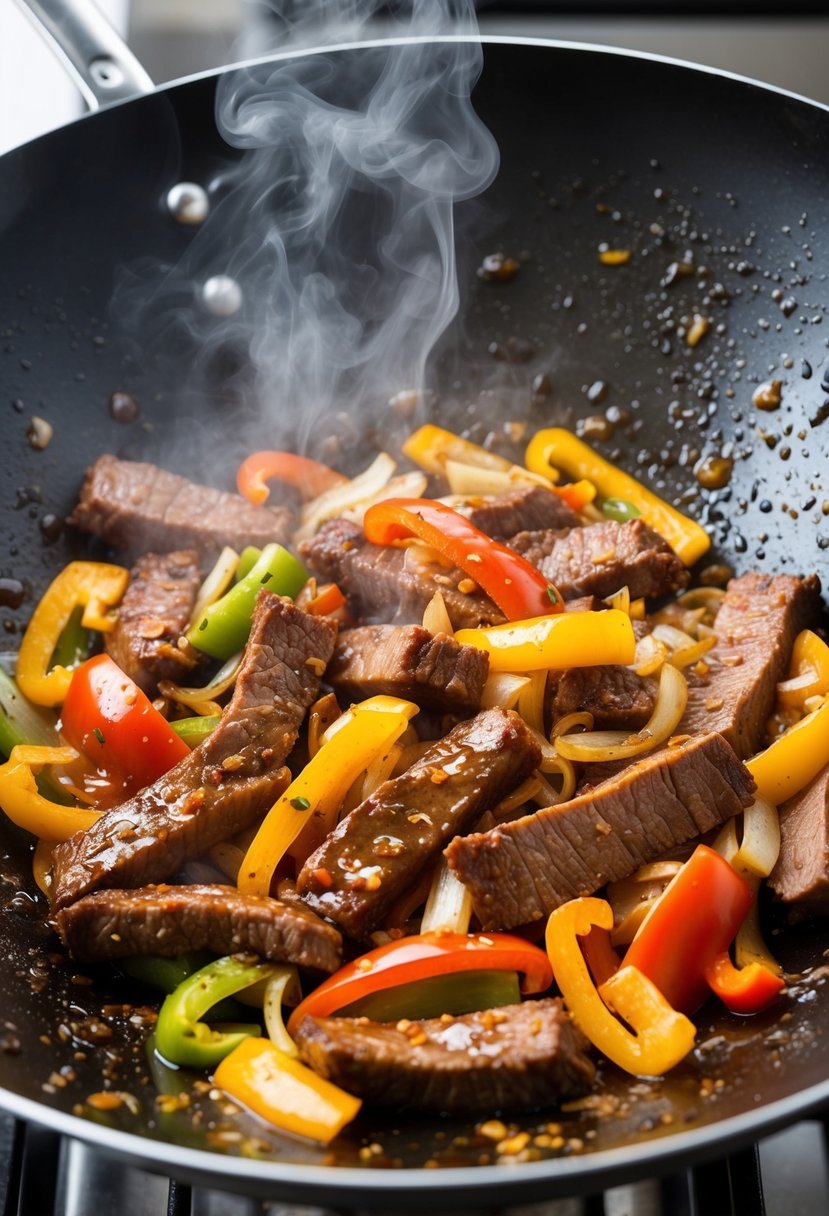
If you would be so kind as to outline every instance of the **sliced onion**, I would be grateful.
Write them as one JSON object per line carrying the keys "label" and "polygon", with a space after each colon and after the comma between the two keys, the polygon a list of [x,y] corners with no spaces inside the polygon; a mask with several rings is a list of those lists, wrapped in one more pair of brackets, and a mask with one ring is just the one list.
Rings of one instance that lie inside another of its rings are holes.
{"label": "sliced onion", "polygon": [[453,569],[452,563],[446,560],[437,549],[415,538],[405,540],[400,544],[404,551],[404,569],[414,570],[418,575],[425,569],[436,566],[446,569]]}
{"label": "sliced onion", "polygon": [[496,672],[490,674],[485,683],[481,699],[481,708],[489,708],[500,707],[506,710],[515,709],[521,694],[530,686],[530,677],[507,673],[500,673]]}
{"label": "sliced onion", "polygon": [[658,695],[650,721],[639,732],[632,734],[621,731],[598,731],[567,735],[556,739],[555,746],[559,754],[568,759],[583,762],[605,762],[630,758],[642,754],[667,741],[679,725],[687,703],[687,681],[678,669],[667,663],[662,666]]}
{"label": "sliced onion", "polygon": [[783,969],[769,949],[763,937],[760,925],[758,895],[761,879],[756,875],[744,871],[743,876],[755,892],[755,897],[747,915],[739,929],[734,944],[735,964],[740,968],[756,963],[766,967],[777,975],[783,975]]}
{"label": "sliced onion", "polygon": [[328,728],[341,717],[341,711],[335,693],[329,693],[317,699],[312,705],[309,712],[308,731],[308,747],[309,759],[313,758],[318,752]]}
{"label": "sliced onion", "polygon": [[[160,681],[159,690],[163,696],[201,712],[197,707],[214,701],[228,691],[235,682],[242,660],[242,651],[227,660],[208,684],[198,688],[180,686],[170,681]],[[208,712],[215,713],[215,708]]]}
{"label": "sliced onion", "polygon": [[652,634],[648,634],[636,641],[635,656],[634,661],[631,666],[635,673],[641,677],[652,675],[662,667],[668,656],[668,648]]}
{"label": "sliced onion", "polygon": [[612,932],[613,945],[626,945],[630,943],[649,910],[659,898],[683,864],[679,861],[662,861],[643,866],[628,878],[609,884],[607,891],[607,897],[614,911],[614,928]]}
{"label": "sliced onion", "polygon": [[515,811],[526,803],[533,801],[540,791],[540,784],[538,774],[533,774],[523,782],[510,794],[503,799],[488,813],[495,824],[503,822],[512,816]]}
{"label": "sliced onion", "polygon": [[384,782],[390,778],[399,760],[403,750],[399,745],[393,745],[383,754],[370,763],[363,778],[360,800],[361,802],[375,793]]}
{"label": "sliced onion", "polygon": [[472,902],[470,894],[467,889],[449,868],[445,859],[441,859],[433,877],[421,923],[420,932],[425,933],[442,931],[463,934],[468,933],[472,912]]}
{"label": "sliced onion", "polygon": [[212,847],[209,851],[209,857],[214,863],[232,882],[236,883],[239,871],[244,860],[245,852],[236,845],[228,842],[222,842]]}
{"label": "sliced onion", "polygon": [[215,564],[206,577],[198,591],[188,624],[188,628],[192,627],[201,616],[206,608],[220,598],[230,586],[239,563],[239,554],[230,547],[226,546],[222,550]]}
{"label": "sliced onion", "polygon": [[388,483],[396,470],[396,463],[391,456],[384,452],[379,454],[369,467],[361,474],[342,485],[334,486],[303,506],[300,517],[300,525],[294,535],[296,541],[311,538],[326,520],[337,517],[375,495]]}
{"label": "sliced onion", "polygon": [[453,494],[461,496],[494,496],[508,492],[518,486],[540,486],[549,490],[549,479],[539,476],[520,466],[513,465],[506,469],[498,469],[484,468],[453,460],[446,460],[444,467],[444,474]]}
{"label": "sliced onion", "polygon": [[604,599],[604,603],[610,608],[619,610],[630,616],[631,602],[629,588],[626,584],[611,596]]}
{"label": "sliced onion", "polygon": [[544,708],[547,673],[546,669],[527,673],[527,684],[519,693],[516,706],[517,711],[528,725],[540,734],[544,734]]}
{"label": "sliced onion", "polygon": [[814,667],[807,667],[799,674],[786,680],[777,683],[777,693],[784,697],[790,693],[796,694],[809,687],[817,681],[819,674]]}
{"label": "sliced onion", "polygon": [[715,634],[696,639],[689,634],[672,626],[660,624],[654,627],[652,636],[659,642],[663,643],[670,651],[667,659],[673,666],[681,668],[697,663],[713,646],[716,639]]}
{"label": "sliced onion", "polygon": [[341,517],[356,523],[362,524],[366,512],[370,506],[392,497],[422,498],[426,491],[428,480],[424,474],[415,471],[392,478],[380,489],[375,493],[363,498],[353,507],[344,509],[341,513]]}
{"label": "sliced onion", "polygon": [[424,611],[422,622],[424,628],[434,636],[440,634],[445,634],[451,637],[453,633],[452,623],[448,613],[442,593],[438,589],[435,593]]}
{"label": "sliced onion", "polygon": [[566,734],[578,727],[583,727],[588,731],[592,731],[594,723],[593,714],[588,711],[575,711],[560,718],[554,725],[551,734],[551,741]]}
{"label": "sliced onion", "polygon": [[281,966],[275,969],[275,973],[266,981],[262,1004],[265,1025],[269,1039],[286,1054],[297,1058],[298,1051],[284,1024],[282,1013],[283,1004],[296,1006],[301,998],[301,991],[296,968],[292,966]]}
{"label": "sliced onion", "polygon": [[557,771],[562,778],[561,787],[557,790],[546,777],[553,774],[551,770],[546,776],[537,771],[538,792],[532,795],[530,800],[540,807],[544,808],[559,805],[570,800],[573,796],[576,786],[576,780],[575,771],[571,763],[559,757],[560,762]]}
{"label": "sliced onion", "polygon": [[753,889],[755,897],[751,907],[735,938],[735,962],[739,968],[755,962],[767,967],[778,975],[782,975],[782,968],[767,947],[761,931],[757,896],[762,878],[768,876],[776,863],[780,846],[779,816],[776,807],[762,799],[758,799],[742,813],[742,841],[738,839],[737,820],[731,819],[723,826],[714,843],[714,848],[722,855]]}

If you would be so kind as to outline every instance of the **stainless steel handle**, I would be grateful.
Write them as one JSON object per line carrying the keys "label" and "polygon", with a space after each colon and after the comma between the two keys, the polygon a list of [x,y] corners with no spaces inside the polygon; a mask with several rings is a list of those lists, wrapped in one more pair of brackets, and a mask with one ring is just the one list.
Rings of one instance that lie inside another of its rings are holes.
{"label": "stainless steel handle", "polygon": [[91,110],[152,91],[155,87],[151,78],[114,29],[91,0],[18,0],[19,5],[43,35],[75,81]]}

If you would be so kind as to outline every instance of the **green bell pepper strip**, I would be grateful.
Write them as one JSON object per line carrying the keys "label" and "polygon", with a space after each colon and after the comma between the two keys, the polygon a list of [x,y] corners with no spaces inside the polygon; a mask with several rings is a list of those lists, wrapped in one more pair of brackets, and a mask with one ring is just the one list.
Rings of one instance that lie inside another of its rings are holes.
{"label": "green bell pepper strip", "polygon": [[83,605],[78,605],[73,611],[67,623],[59,637],[51,658],[51,667],[58,666],[72,669],[89,658],[91,646],[91,631],[83,627],[82,620],[85,610]]}
{"label": "green bell pepper strip", "polygon": [[250,632],[253,611],[258,593],[264,585],[275,594],[294,597],[307,581],[308,575],[301,563],[280,545],[274,543],[265,546],[249,573],[216,602],[208,606],[187,633],[187,639],[195,648],[219,660],[224,660],[243,649]]}
{"label": "green bell pepper strip", "polygon": [[393,1022],[403,1018],[418,1019],[437,1017],[444,1013],[458,1015],[521,1002],[521,996],[517,972],[483,970],[446,974],[410,982],[370,994],[337,1011],[337,1016],[366,1017],[379,1022]]}
{"label": "green bell pepper strip", "polygon": [[[33,705],[22,693],[13,679],[0,667],[0,752],[8,759],[14,746],[21,745],[55,747],[60,745],[54,714]],[[38,790],[46,798],[61,805],[73,805],[73,800],[60,785],[45,771],[40,771],[35,778]]]}
{"label": "green bell pepper strip", "polygon": [[619,522],[626,522],[639,517],[641,512],[635,505],[627,500],[619,498],[609,498],[604,500],[601,507],[602,513],[606,518]]}
{"label": "green bell pepper strip", "polygon": [[220,722],[222,715],[207,715],[184,718],[169,723],[170,727],[192,748],[196,747],[208,737]]}
{"label": "green bell pepper strip", "polygon": [[213,1029],[200,1019],[218,1002],[258,982],[271,974],[274,968],[263,964],[246,964],[231,956],[225,956],[210,963],[184,980],[164,1001],[160,1010],[155,1032],[157,1050],[166,1061],[180,1066],[204,1069],[214,1067],[247,1037],[261,1035],[260,1024],[224,1024]]}
{"label": "green bell pepper strip", "polygon": [[[187,978],[213,961],[216,957],[208,951],[193,951],[174,957],[164,957],[152,955],[134,956],[119,961],[118,965],[125,974],[142,983],[168,994],[173,993]],[[222,1001],[210,1008],[208,1021],[236,1020],[243,1016],[243,1006],[236,1000],[230,998]]]}
{"label": "green bell pepper strip", "polygon": [[248,575],[260,557],[262,550],[254,546],[248,546],[242,550],[238,562],[234,578],[234,582],[238,583]]}

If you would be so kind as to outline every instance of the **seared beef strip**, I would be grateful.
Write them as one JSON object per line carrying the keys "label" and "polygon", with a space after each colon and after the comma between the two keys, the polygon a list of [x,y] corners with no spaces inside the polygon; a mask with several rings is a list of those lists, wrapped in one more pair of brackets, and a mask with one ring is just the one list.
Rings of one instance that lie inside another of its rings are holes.
{"label": "seared beef strip", "polygon": [[190,646],[179,647],[178,643],[188,623],[201,580],[197,556],[194,550],[184,550],[162,555],[148,554],[138,559],[132,572],[132,579],[120,604],[116,626],[105,638],[106,651],[150,698],[155,695],[159,681],[165,679],[177,681],[197,664],[197,655]]}
{"label": "seared beef strip", "polygon": [[214,555],[226,544],[238,550],[247,545],[261,546],[274,541],[286,544],[293,527],[294,515],[290,508],[255,506],[239,495],[200,485],[148,463],[122,461],[109,454],[100,457],[87,471],[77,505],[69,518],[70,524],[98,537],[113,547],[139,552],[153,551],[164,552],[181,548],[196,548],[200,554]]}
{"label": "seared beef strip", "polygon": [[437,1114],[492,1116],[500,1112],[534,1111],[589,1090],[596,1070],[586,1053],[589,1045],[558,999],[547,998],[475,1013],[394,1024],[373,1022],[366,1018],[304,1016],[294,1035],[301,1058],[322,1076],[372,1104],[389,1107],[395,1111],[415,1110]]}
{"label": "seared beef strip", "polygon": [[684,588],[689,582],[689,573],[682,562],[666,542],[641,519],[641,517],[624,523],[606,521],[564,531],[525,531],[510,538],[509,544],[539,569],[559,590],[565,599],[588,595],[607,597],[626,585],[632,598],[661,596]]}
{"label": "seared beef strip", "polygon": [[176,956],[194,950],[208,949],[218,954],[254,953],[274,962],[285,962],[331,974],[341,963],[342,941],[339,932],[309,911],[270,898],[240,893],[235,887],[223,885],[160,885],[131,890],[98,890],[58,912],[55,918],[58,934],[75,959],[90,962],[112,960],[138,955]]}
{"label": "seared beef strip", "polygon": [[794,639],[802,629],[813,627],[821,620],[820,581],[815,574],[803,579],[788,575],[768,575],[752,572],[730,581],[714,622],[717,644],[704,658],[710,669],[708,676],[696,677],[689,673],[689,701],[679,730],[690,733],[720,731],[741,757],[749,757],[763,746],[764,726],[774,707],[777,683],[786,677]]}
{"label": "seared beef strip", "polygon": [[604,665],[591,668],[578,668],[549,672],[545,693],[545,715],[551,725],[570,713],[587,711],[593,715],[595,729],[628,729],[632,732],[641,729],[649,720],[656,702],[659,680],[653,677],[641,677],[625,666]]}
{"label": "seared beef strip", "polygon": [[425,609],[437,590],[441,591],[454,629],[504,623],[504,616],[488,597],[478,590],[468,594],[458,590],[458,584],[467,577],[459,570],[434,566],[413,566],[407,563],[405,550],[394,546],[379,546],[366,542],[361,526],[342,519],[327,522],[314,537],[299,546],[300,554],[314,573],[324,579],[338,583],[354,615],[369,623],[420,623]]}
{"label": "seared beef strip", "polygon": [[460,644],[447,634],[435,636],[420,626],[371,625],[346,631],[340,634],[326,678],[343,702],[357,701],[381,694],[411,699],[419,705],[443,711],[458,710],[474,710],[478,708],[489,668],[489,659],[486,653],[473,647]]}
{"label": "seared beef strip", "polygon": [[722,735],[709,734],[649,755],[597,787],[573,799],[485,832],[455,839],[444,852],[450,866],[471,893],[475,911],[485,929],[510,928],[538,920],[572,898],[590,894],[608,882],[626,877],[645,863],[719,825],[751,804],[755,783]]}
{"label": "seared beef strip", "polygon": [[338,924],[349,935],[359,940],[377,928],[396,897],[411,886],[423,869],[457,833],[464,833],[489,809],[530,774],[540,762],[540,752],[533,734],[516,713],[495,708],[459,724],[434,744],[404,774],[383,784],[376,792],[352,811],[303,865],[296,886],[309,905]]}
{"label": "seared beef strip", "polygon": [[768,882],[779,899],[792,906],[793,918],[802,919],[812,915],[829,915],[829,768],[825,768],[807,788],[783,805],[780,812],[781,845],[778,860]]}
{"label": "seared beef strip", "polygon": [[100,887],[137,887],[171,878],[185,861],[202,856],[210,847],[251,825],[269,807],[290,781],[289,771],[281,767],[293,747],[306,710],[318,695],[321,673],[332,655],[337,627],[328,619],[307,615],[291,603],[263,590],[259,596],[250,637],[232,698],[216,731],[165,775],[119,807],[106,813],[89,829],[57,847],[54,854],[52,898],[56,910]]}
{"label": "seared beef strip", "polygon": [[540,487],[518,488],[497,497],[469,501],[467,506],[461,505],[458,509],[478,528],[491,537],[504,541],[520,532],[530,532],[554,529],[567,529],[580,526],[583,522],[579,515],[569,507],[555,491]]}

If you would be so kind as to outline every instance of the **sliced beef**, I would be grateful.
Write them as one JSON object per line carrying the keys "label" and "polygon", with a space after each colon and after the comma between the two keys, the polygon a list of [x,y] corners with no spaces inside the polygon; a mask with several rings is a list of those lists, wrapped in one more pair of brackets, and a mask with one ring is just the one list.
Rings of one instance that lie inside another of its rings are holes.
{"label": "sliced beef", "polygon": [[543,572],[558,588],[565,600],[588,595],[607,597],[626,585],[632,598],[661,596],[685,588],[690,576],[684,565],[667,543],[641,519],[624,522],[606,521],[566,531],[522,532],[510,538],[509,544]]}
{"label": "sliced beef", "polygon": [[438,1114],[492,1116],[499,1112],[533,1111],[585,1092],[592,1085],[596,1070],[586,1053],[590,1045],[564,1009],[561,1000],[548,998],[465,1015],[391,1024],[362,1018],[304,1016],[295,1033],[300,1057],[319,1074],[373,1105]]}
{"label": "sliced beef", "polygon": [[351,937],[361,939],[378,927],[395,898],[411,886],[428,862],[432,861],[453,836],[468,830],[477,820],[537,767],[541,756],[535,738],[517,714],[495,708],[459,724],[429,748],[413,766],[397,778],[388,781],[346,817],[320,847],[306,861],[298,877],[297,889],[313,909],[335,921]]}
{"label": "sliced beef", "polygon": [[795,918],[800,919],[813,915],[829,915],[829,768],[826,768],[807,788],[783,805],[780,812],[781,847],[777,863],[768,882],[780,900],[791,906]]}
{"label": "sliced beef", "polygon": [[690,733],[720,731],[743,758],[753,755],[762,745],[766,722],[774,707],[777,683],[786,677],[794,639],[802,629],[815,626],[821,618],[820,581],[814,574],[804,579],[789,575],[768,575],[752,572],[730,581],[714,622],[717,644],[705,657],[710,672],[704,677],[689,676],[689,700],[680,730]]}
{"label": "sliced beef", "polygon": [[604,665],[591,668],[579,668],[549,672],[545,694],[545,710],[547,721],[553,724],[570,713],[586,711],[592,713],[595,729],[628,729],[632,732],[638,730],[649,721],[656,701],[659,683],[655,677],[641,677],[625,666]]}
{"label": "sliced beef", "polygon": [[291,780],[288,770],[282,767],[294,744],[307,708],[318,695],[320,676],[333,651],[337,627],[326,618],[312,617],[264,589],[259,596],[251,633],[232,698],[216,731],[165,775],[119,807],[107,812],[90,828],[55,848],[51,899],[57,910],[98,888],[138,887],[171,878],[185,861],[200,857],[212,846],[249,826],[264,813]]}
{"label": "sliced beef", "polygon": [[437,590],[441,591],[454,629],[503,623],[505,618],[488,597],[478,590],[468,594],[457,588],[466,577],[461,571],[451,568],[414,566],[408,563],[405,550],[394,546],[377,546],[366,541],[361,527],[346,520],[338,519],[327,522],[314,537],[300,545],[300,554],[315,574],[324,579],[337,582],[346,597],[355,616],[368,623],[420,623],[425,609]]}
{"label": "sliced beef", "polygon": [[372,625],[345,631],[339,637],[326,679],[345,702],[362,700],[374,695],[390,695],[412,700],[419,705],[440,710],[473,710],[478,708],[489,668],[488,654],[476,648],[460,644],[448,635],[435,636],[420,626]]}
{"label": "sliced beef", "polygon": [[271,898],[242,894],[234,887],[222,885],[197,885],[177,886],[157,885],[134,890],[99,890],[56,913],[56,930],[74,958],[89,962],[113,960],[138,955],[176,956],[194,950],[208,949],[218,954],[254,953],[274,962],[285,962],[326,973],[334,972],[341,963],[342,940],[338,931],[310,912]]}
{"label": "sliced beef", "polygon": [[197,555],[194,550],[184,550],[162,555],[148,554],[138,559],[132,572],[132,578],[119,608],[117,625],[105,638],[106,650],[118,665],[147,695],[154,696],[161,679],[178,680],[196,665],[197,657],[190,646],[180,647],[178,643],[188,623],[201,580]]}
{"label": "sliced beef", "polygon": [[566,802],[485,832],[453,840],[445,853],[450,866],[471,892],[474,908],[485,929],[514,927],[538,920],[572,898],[590,894],[608,882],[626,877],[645,863],[721,824],[751,804],[755,783],[722,735],[710,734],[648,756],[591,790]]}
{"label": "sliced beef", "polygon": [[469,500],[468,505],[459,508],[475,526],[492,538],[504,541],[520,532],[543,531],[553,529],[567,529],[580,526],[583,522],[577,513],[571,509],[555,491],[540,487],[518,488],[497,497]]}
{"label": "sliced beef", "polygon": [[72,525],[96,536],[111,546],[137,552],[155,551],[164,552],[181,548],[195,548],[200,554],[213,555],[225,545],[238,549],[248,545],[262,546],[273,541],[286,543],[293,528],[294,515],[290,508],[254,506],[239,495],[200,485],[148,463],[122,461],[111,455],[103,455],[87,471],[77,505],[69,518]]}

